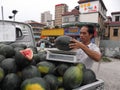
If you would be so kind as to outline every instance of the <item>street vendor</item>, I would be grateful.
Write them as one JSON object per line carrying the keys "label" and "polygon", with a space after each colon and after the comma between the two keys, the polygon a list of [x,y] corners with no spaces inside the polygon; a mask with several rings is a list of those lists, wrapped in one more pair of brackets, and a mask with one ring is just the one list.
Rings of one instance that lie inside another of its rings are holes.
{"label": "street vendor", "polygon": [[94,31],[94,26],[90,25],[85,25],[81,27],[80,32],[80,41],[77,40],[73,38],[71,41],[73,43],[69,44],[70,49],[71,48],[73,48],[73,50],[76,50],[77,54],[77,58],[79,61],[80,62],[84,63],[86,67],[87,68],[91,68],[93,64],[94,61],[99,62],[101,59],[101,53],[99,48],[96,44],[91,42],[91,39],[94,38],[94,33],[95,29]]}

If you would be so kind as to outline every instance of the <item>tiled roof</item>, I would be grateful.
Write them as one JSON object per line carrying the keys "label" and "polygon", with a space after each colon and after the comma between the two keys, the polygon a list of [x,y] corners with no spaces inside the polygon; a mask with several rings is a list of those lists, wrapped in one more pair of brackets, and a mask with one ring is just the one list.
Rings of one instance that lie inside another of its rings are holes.
{"label": "tiled roof", "polygon": [[112,22],[108,25],[113,26],[111,25],[120,26],[120,22]]}
{"label": "tiled roof", "polygon": [[114,14],[120,14],[120,11],[116,11],[118,12],[114,12],[110,13],[113,15]]}
{"label": "tiled roof", "polygon": [[62,16],[73,15],[79,15],[80,14],[79,10],[75,9],[74,9],[70,12],[66,12],[63,14],[62,15]]}
{"label": "tiled roof", "polygon": [[34,21],[28,22],[30,24],[34,24],[45,25],[45,24]]}
{"label": "tiled roof", "polygon": [[120,22],[107,22],[109,21],[106,22],[104,23],[110,26],[119,26],[120,28]]}
{"label": "tiled roof", "polygon": [[113,18],[111,16],[107,16],[108,20],[109,19]]}
{"label": "tiled roof", "polygon": [[56,4],[58,5],[54,5],[57,6],[62,6],[67,4]]}

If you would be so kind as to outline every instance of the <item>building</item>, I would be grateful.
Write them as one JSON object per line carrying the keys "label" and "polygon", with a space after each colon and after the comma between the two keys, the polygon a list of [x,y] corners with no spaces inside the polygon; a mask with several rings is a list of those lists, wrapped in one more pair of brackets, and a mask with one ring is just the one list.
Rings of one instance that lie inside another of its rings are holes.
{"label": "building", "polygon": [[[75,24],[79,22],[79,14],[80,14],[79,10],[76,9],[73,9],[72,11],[65,12],[64,14],[62,14],[62,26],[64,27],[64,35],[68,35],[71,36],[77,39],[79,39],[80,28],[78,27]],[[64,27],[64,26],[67,26],[67,27]],[[67,25],[68,25],[68,26]]]}
{"label": "building", "polygon": [[79,5],[80,17],[80,22],[87,22],[98,23],[99,25],[99,33],[98,33],[101,37],[102,40],[104,35],[105,29],[104,23],[107,18],[106,14],[107,10],[102,0],[80,0],[78,1]]}
{"label": "building", "polygon": [[105,39],[117,41],[120,40],[120,11],[116,12],[113,12],[111,13],[112,17],[109,16],[107,21],[105,22],[106,28],[105,35]]}
{"label": "building", "polygon": [[51,15],[50,11],[46,11],[42,13],[41,14],[41,23],[47,24],[47,22],[52,20],[52,13]]}
{"label": "building", "polygon": [[62,24],[62,14],[63,14],[68,11],[68,6],[65,4],[59,4],[55,5],[55,26],[61,26]]}
{"label": "building", "polygon": [[101,40],[100,45],[100,47],[103,49],[101,49],[103,53],[103,55],[110,57],[115,57],[116,58],[120,57],[120,11],[115,11],[117,12],[113,12],[112,11],[111,16],[108,16],[106,21],[105,24],[106,30],[105,31],[104,40]]}
{"label": "building", "polygon": [[41,30],[41,35],[42,37],[47,39],[48,40],[52,43],[54,43],[54,40],[59,36],[65,35],[64,34],[64,29],[62,28],[53,28],[51,29],[45,29]]}
{"label": "building", "polygon": [[71,24],[79,22],[79,14],[80,14],[79,10],[75,9],[73,9],[73,10],[69,12],[64,12],[66,13],[62,14],[62,25]]}
{"label": "building", "polygon": [[55,20],[48,20],[46,23],[46,27],[50,28],[54,28],[54,24],[55,26],[54,21]]}
{"label": "building", "polygon": [[41,31],[44,27],[46,25],[32,20],[29,21],[25,22],[29,24],[30,24],[33,29],[33,31],[34,37],[36,42],[40,40],[41,32]]}

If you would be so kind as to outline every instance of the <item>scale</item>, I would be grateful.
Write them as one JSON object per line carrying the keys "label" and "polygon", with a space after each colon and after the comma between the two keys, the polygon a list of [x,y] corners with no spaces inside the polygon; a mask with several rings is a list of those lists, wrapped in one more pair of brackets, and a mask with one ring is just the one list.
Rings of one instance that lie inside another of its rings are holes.
{"label": "scale", "polygon": [[74,63],[78,63],[77,56],[76,58],[77,54],[77,53],[72,51],[68,51],[58,50],[47,50],[47,54],[46,59],[49,60],[56,61],[69,62]]}

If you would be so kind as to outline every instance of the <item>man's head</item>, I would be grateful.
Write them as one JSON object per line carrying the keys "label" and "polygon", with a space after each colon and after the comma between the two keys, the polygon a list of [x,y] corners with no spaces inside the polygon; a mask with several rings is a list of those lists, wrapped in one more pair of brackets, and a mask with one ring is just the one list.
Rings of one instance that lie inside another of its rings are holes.
{"label": "man's head", "polygon": [[90,42],[90,41],[94,36],[94,26],[90,25],[85,25],[81,27],[80,34],[80,39],[83,43]]}

